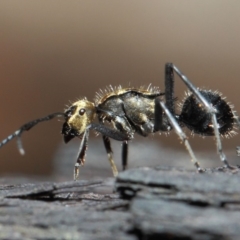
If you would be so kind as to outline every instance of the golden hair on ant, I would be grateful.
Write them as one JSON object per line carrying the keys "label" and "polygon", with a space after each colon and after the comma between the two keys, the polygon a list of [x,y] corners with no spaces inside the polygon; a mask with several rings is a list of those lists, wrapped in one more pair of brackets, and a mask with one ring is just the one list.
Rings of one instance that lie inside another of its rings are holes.
{"label": "golden hair on ant", "polygon": [[[133,139],[135,133],[145,137],[155,132],[165,132],[167,133],[173,129],[184,144],[194,164],[199,172],[203,172],[186,136],[182,129],[185,126],[194,133],[205,136],[215,136],[217,148],[217,151],[224,166],[228,168],[236,168],[229,165],[222,148],[221,137],[234,135],[236,124],[239,128],[239,118],[233,109],[233,106],[226,102],[219,92],[215,91],[200,89],[194,86],[192,82],[184,75],[180,71],[176,66],[171,63],[167,63],[165,67],[165,92],[161,92],[158,87],[147,87],[133,88],[109,87],[104,91],[100,90],[96,95],[94,103],[89,101],[85,98],[75,102],[63,112],[54,113],[42,118],[37,119],[24,125],[0,143],[0,148],[17,136],[18,149],[22,155],[24,152],[21,141],[21,134],[25,131],[27,131],[37,124],[43,121],[47,121],[57,117],[63,117],[65,120],[62,127],[62,133],[65,144],[75,137],[80,137],[81,142],[74,170],[74,179],[76,180],[79,175],[79,167],[84,164],[89,134],[89,130],[94,130],[102,135],[103,141],[112,170],[114,177],[119,173],[113,159],[113,153],[110,142],[111,138],[122,142],[122,166],[124,171],[127,166],[127,160],[129,140]],[[176,99],[174,96],[174,72],[178,75],[188,88],[188,93],[181,105],[180,113],[176,114],[175,105]],[[113,127],[109,127],[104,124],[105,121],[111,123]]]}

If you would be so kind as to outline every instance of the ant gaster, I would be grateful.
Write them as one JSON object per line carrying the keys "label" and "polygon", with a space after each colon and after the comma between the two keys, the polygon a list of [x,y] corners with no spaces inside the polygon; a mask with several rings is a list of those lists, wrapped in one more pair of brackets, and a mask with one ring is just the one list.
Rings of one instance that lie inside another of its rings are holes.
{"label": "ant gaster", "polygon": [[[113,154],[110,143],[110,138],[120,141],[122,141],[122,163],[123,171],[127,166],[128,144],[129,140],[133,139],[135,133],[145,137],[152,133],[160,131],[168,133],[170,130],[174,129],[176,133],[184,144],[190,155],[191,159],[199,172],[203,171],[198,162],[186,136],[182,129],[185,126],[194,133],[206,136],[215,136],[218,154],[225,167],[232,168],[227,161],[226,157],[222,150],[221,136],[229,137],[235,134],[235,125],[239,125],[239,119],[232,106],[225,101],[217,91],[205,90],[196,88],[188,78],[180,72],[178,68],[171,63],[167,63],[165,67],[165,92],[161,92],[157,87],[139,88],[114,88],[110,86],[105,92],[102,91],[96,95],[95,104],[86,99],[82,99],[74,103],[63,113],[54,113],[42,118],[37,119],[24,125],[18,130],[9,136],[0,143],[0,147],[17,136],[20,153],[24,153],[21,141],[21,136],[22,132],[29,130],[39,122],[46,121],[56,117],[64,117],[65,121],[62,128],[62,132],[65,144],[75,137],[79,137],[81,142],[74,170],[74,180],[78,178],[80,165],[84,165],[89,134],[89,130],[93,129],[102,135],[103,140],[114,177],[118,174],[116,166],[113,159]],[[176,99],[174,96],[174,71],[186,85],[189,90],[181,106],[180,114],[176,113],[175,106]],[[113,127],[104,126],[104,121],[110,122]],[[93,121],[98,118],[99,124]]]}

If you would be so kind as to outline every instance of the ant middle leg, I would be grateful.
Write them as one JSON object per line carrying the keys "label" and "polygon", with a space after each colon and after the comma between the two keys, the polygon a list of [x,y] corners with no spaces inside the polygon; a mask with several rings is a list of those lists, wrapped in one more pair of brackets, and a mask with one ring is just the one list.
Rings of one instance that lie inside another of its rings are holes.
{"label": "ant middle leg", "polygon": [[113,152],[111,146],[110,140],[109,137],[108,137],[104,135],[102,137],[105,148],[106,149],[109,162],[110,163],[114,178],[115,177],[118,175],[118,171],[113,158]]}
{"label": "ant middle leg", "polygon": [[122,169],[123,171],[126,170],[128,162],[128,141],[123,141],[122,144]]}
{"label": "ant middle leg", "polygon": [[102,134],[102,137],[105,148],[107,153],[108,159],[112,169],[113,175],[115,178],[118,174],[118,171],[113,158],[113,152],[111,146],[110,138],[112,138],[119,141],[122,141],[122,166],[123,170],[125,170],[127,165],[128,145],[128,139],[129,141],[132,137],[132,135],[126,132],[121,132],[117,130],[108,128],[104,125],[103,124],[103,119],[99,117],[99,120],[100,124],[91,124],[90,128],[94,129],[98,132]]}

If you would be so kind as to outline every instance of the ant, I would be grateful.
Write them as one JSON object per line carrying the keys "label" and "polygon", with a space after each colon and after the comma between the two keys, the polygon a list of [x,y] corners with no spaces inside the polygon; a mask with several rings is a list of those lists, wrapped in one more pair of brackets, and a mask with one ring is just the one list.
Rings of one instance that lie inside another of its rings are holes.
{"label": "ant", "polygon": [[[18,148],[21,154],[25,154],[21,142],[21,134],[25,131],[27,131],[40,122],[50,120],[56,117],[64,117],[65,121],[62,127],[62,132],[65,144],[75,137],[79,137],[81,142],[74,170],[74,179],[78,179],[80,165],[84,165],[90,129],[92,129],[101,134],[114,177],[119,173],[113,159],[113,152],[111,148],[110,139],[111,138],[122,142],[122,166],[124,171],[127,166],[128,142],[134,138],[134,133],[147,137],[148,135],[159,131],[167,133],[173,129],[184,144],[199,173],[204,171],[200,166],[191,147],[187,137],[182,129],[185,126],[194,133],[204,136],[215,136],[218,154],[225,168],[235,168],[230,166],[222,149],[221,136],[229,137],[235,134],[235,125],[239,125],[239,118],[233,110],[233,106],[226,102],[219,92],[215,91],[200,89],[194,86],[192,82],[172,63],[165,64],[165,93],[161,92],[158,87],[136,88],[122,88],[121,86],[114,88],[111,86],[105,90],[96,94],[95,103],[89,101],[85,98],[77,101],[67,108],[64,113],[60,112],[54,113],[42,118],[37,119],[26,124],[5,139],[0,144],[0,148],[15,137],[17,137]],[[185,97],[181,106],[181,110],[178,115],[175,110],[174,83],[174,71],[186,85],[189,90]],[[103,125],[105,121],[112,124],[113,128]],[[98,118],[99,123],[94,123],[95,118]]]}

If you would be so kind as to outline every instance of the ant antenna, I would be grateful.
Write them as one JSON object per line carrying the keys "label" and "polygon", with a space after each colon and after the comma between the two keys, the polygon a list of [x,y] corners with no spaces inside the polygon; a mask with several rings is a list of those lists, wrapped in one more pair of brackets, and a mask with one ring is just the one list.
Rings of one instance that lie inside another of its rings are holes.
{"label": "ant antenna", "polygon": [[57,112],[38,119],[32,121],[25,124],[12,134],[10,135],[1,142],[0,143],[0,148],[4,145],[6,144],[14,138],[17,137],[17,146],[19,151],[21,155],[24,155],[25,153],[24,149],[22,144],[21,135],[24,131],[28,131],[29,130],[36,125],[41,122],[50,120],[56,117],[63,117],[65,116],[64,113]]}

